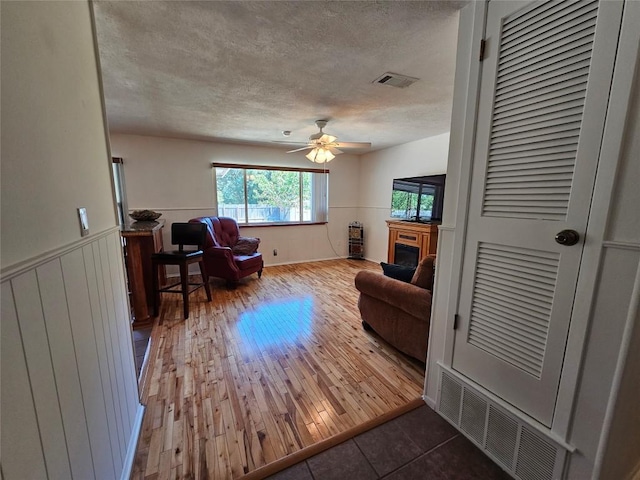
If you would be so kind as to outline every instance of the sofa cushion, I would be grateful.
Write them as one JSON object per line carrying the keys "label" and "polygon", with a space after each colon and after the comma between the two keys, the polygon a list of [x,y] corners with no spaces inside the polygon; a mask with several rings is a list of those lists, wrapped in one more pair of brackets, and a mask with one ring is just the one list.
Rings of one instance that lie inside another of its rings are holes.
{"label": "sofa cushion", "polygon": [[433,285],[434,267],[435,255],[429,255],[420,262],[410,283],[425,289],[432,290]]}
{"label": "sofa cushion", "polygon": [[385,276],[399,280],[408,283],[410,283],[417,268],[402,265],[392,264],[380,262],[383,272]]}
{"label": "sofa cushion", "polygon": [[355,285],[357,289],[362,295],[373,298],[390,305],[418,319],[429,319],[431,307],[431,292],[423,288],[396,280],[376,272],[368,270],[364,270],[357,273],[355,279]]}
{"label": "sofa cushion", "polygon": [[254,254],[257,250],[259,246],[260,242],[260,238],[250,237],[243,237],[239,237],[237,243],[232,247],[233,255],[250,255]]}

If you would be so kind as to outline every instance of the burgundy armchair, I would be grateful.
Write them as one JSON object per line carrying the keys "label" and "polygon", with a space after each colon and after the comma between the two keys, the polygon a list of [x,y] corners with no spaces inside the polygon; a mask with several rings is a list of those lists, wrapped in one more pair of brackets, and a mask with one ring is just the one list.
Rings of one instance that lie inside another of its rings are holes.
{"label": "burgundy armchair", "polygon": [[263,268],[263,259],[261,253],[243,254],[234,253],[233,249],[238,243],[240,237],[238,225],[235,219],[227,217],[211,217],[200,217],[189,220],[190,223],[202,223],[208,226],[205,245],[203,247],[205,268],[208,276],[221,278],[226,280],[229,286],[235,286],[241,278],[257,273],[260,279]]}

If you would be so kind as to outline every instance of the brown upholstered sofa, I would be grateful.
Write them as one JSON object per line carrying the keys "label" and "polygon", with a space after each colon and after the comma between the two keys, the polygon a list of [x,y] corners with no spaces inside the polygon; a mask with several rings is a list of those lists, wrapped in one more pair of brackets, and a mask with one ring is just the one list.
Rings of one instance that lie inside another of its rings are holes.
{"label": "brown upholstered sofa", "polygon": [[[238,225],[235,219],[228,217],[220,217],[211,216],[207,217],[200,217],[189,220],[190,223],[205,223],[208,227],[206,242],[203,247],[205,268],[208,276],[226,279],[229,286],[236,286],[240,279],[257,272],[260,279],[263,268],[263,259],[261,253],[256,251],[252,253],[239,253],[237,247],[240,241],[245,238],[240,236]],[[252,239],[258,243],[260,239]]]}
{"label": "brown upholstered sofa", "polygon": [[389,343],[404,353],[424,362],[426,361],[427,345],[429,332],[435,256],[428,256],[421,261],[410,283],[403,282],[372,271],[360,271],[355,278],[355,286],[360,292],[358,304],[364,328],[373,330]]}

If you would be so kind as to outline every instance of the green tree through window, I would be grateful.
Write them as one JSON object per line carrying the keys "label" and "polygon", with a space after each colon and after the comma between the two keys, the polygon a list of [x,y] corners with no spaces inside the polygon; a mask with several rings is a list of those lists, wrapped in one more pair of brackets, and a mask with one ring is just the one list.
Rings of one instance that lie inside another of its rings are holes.
{"label": "green tree through window", "polygon": [[327,203],[327,173],[321,172],[289,169],[238,167],[226,167],[221,164],[215,164],[216,194],[218,205],[218,215],[235,217],[240,223],[296,223],[326,221]]}
{"label": "green tree through window", "polygon": [[249,174],[252,178],[248,185],[254,184],[256,188],[256,204],[271,205],[277,207],[280,211],[280,220],[285,220],[290,218],[291,210],[300,206],[300,172],[282,171],[248,170]]}

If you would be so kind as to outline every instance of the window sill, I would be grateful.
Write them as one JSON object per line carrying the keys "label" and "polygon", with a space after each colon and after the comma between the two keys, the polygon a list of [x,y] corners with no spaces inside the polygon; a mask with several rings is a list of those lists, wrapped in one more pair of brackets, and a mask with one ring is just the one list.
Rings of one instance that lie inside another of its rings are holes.
{"label": "window sill", "polygon": [[252,227],[250,228],[258,227],[280,227],[295,226],[318,225],[323,225],[329,222],[287,222],[275,223],[277,222],[271,223],[238,223],[239,228],[246,227]]}

